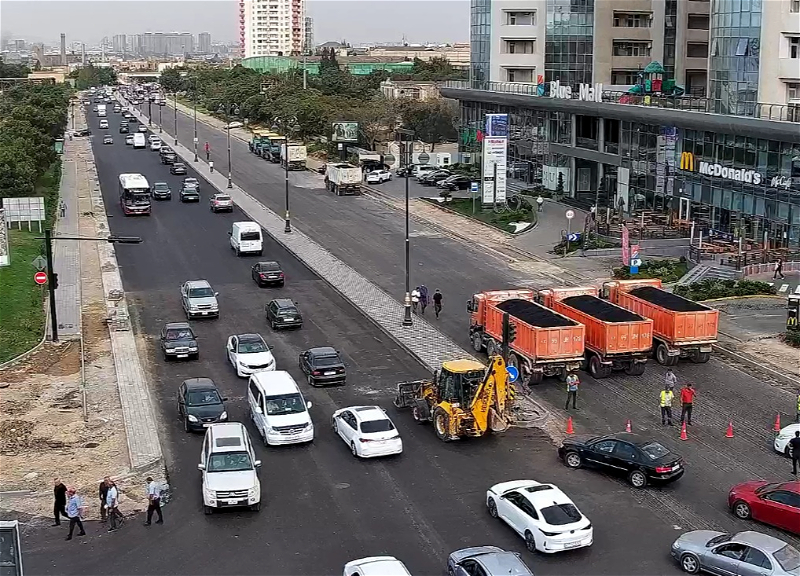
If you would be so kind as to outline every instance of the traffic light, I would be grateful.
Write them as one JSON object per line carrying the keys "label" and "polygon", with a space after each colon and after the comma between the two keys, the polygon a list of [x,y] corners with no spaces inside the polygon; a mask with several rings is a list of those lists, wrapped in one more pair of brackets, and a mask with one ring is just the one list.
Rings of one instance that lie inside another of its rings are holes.
{"label": "traffic light", "polygon": [[59,284],[58,283],[58,274],[56,273],[52,273],[52,285],[54,290],[58,288]]}
{"label": "traffic light", "polygon": [[508,343],[510,344],[514,342],[516,338],[517,334],[517,328],[516,324],[512,323],[509,323],[508,332]]}

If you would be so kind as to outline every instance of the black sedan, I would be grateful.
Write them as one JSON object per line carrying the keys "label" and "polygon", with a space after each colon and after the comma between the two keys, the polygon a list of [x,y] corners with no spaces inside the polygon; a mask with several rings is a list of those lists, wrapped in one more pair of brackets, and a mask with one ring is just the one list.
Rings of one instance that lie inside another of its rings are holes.
{"label": "black sedan", "polygon": [[187,175],[187,169],[185,163],[175,162],[170,167],[170,173],[176,175]]}
{"label": "black sedan", "polygon": [[214,423],[224,422],[228,419],[224,404],[227,399],[221,396],[213,380],[206,378],[191,378],[183,382],[179,387],[177,394],[177,409],[179,417],[183,420],[184,431],[189,432],[202,430]]}
{"label": "black sedan", "polygon": [[269,285],[276,285],[283,286],[285,282],[285,276],[282,270],[280,263],[276,261],[267,261],[254,264],[251,269],[252,279],[261,287]]}
{"label": "black sedan", "polygon": [[558,455],[568,467],[577,469],[583,466],[592,466],[614,474],[625,475],[632,486],[643,489],[649,482],[667,483],[679,479],[685,471],[681,457],[671,452],[660,443],[635,434],[623,432],[600,437],[574,437],[565,439],[558,451]]}
{"label": "black sedan", "polygon": [[448,178],[437,183],[437,186],[452,191],[469,189],[472,181],[471,177],[465,176],[457,176]]}
{"label": "black sedan", "polygon": [[344,384],[346,379],[346,371],[345,366],[338,352],[333,347],[315,347],[303,352],[299,356],[299,366],[307,376],[309,385],[314,386],[329,384]]}
{"label": "black sedan", "polygon": [[199,192],[196,187],[191,185],[185,184],[181,188],[179,193],[180,201],[183,202],[200,202],[200,196]]}

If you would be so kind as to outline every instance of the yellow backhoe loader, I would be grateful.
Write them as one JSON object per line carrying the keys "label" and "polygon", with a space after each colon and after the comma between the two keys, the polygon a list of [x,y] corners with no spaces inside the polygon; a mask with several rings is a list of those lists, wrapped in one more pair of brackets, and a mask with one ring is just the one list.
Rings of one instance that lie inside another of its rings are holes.
{"label": "yellow backhoe loader", "polygon": [[465,437],[481,437],[490,431],[501,432],[507,430],[511,423],[510,408],[514,398],[514,389],[508,378],[505,362],[501,356],[495,356],[490,358],[488,369],[475,360],[458,360],[444,362],[440,370],[434,372],[433,379],[399,383],[394,405],[399,409],[410,408],[414,419],[419,423],[433,422],[436,435],[445,442]]}

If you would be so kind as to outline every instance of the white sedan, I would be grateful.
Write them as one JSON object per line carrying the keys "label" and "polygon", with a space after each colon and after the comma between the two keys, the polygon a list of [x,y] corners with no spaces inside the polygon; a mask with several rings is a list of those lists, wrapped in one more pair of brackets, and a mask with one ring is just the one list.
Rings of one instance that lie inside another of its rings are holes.
{"label": "white sedan", "polygon": [[161,140],[156,139],[150,141],[150,150],[153,151],[160,151],[162,146],[162,144]]}
{"label": "white sedan", "polygon": [[795,423],[787,426],[780,430],[774,441],[774,449],[778,452],[783,454],[788,457],[791,456],[790,453],[789,441],[794,438],[796,432],[800,431],[800,423]]}
{"label": "white sedan", "polygon": [[486,502],[490,515],[501,519],[514,529],[524,540],[529,551],[534,552],[552,553],[589,546],[593,544],[593,529],[591,523],[562,491],[553,485],[540,483],[532,480],[518,480],[497,484],[487,491]]}
{"label": "white sedan", "polygon": [[369,557],[348,562],[344,567],[343,576],[410,576],[410,573],[402,562],[391,556],[379,556],[377,557]]}
{"label": "white sedan", "polygon": [[355,406],[336,410],[332,417],[332,428],[350,448],[353,455],[357,457],[366,458],[393,455],[402,453],[403,447],[400,436],[391,420],[382,408],[375,406]]}
{"label": "white sedan", "polygon": [[272,346],[268,345],[260,334],[242,334],[229,337],[226,346],[226,353],[229,361],[236,370],[237,376],[246,377],[257,372],[272,371],[276,369],[275,358],[271,352]]}
{"label": "white sedan", "polygon": [[391,172],[388,170],[375,170],[368,173],[366,177],[367,184],[379,184],[391,180]]}

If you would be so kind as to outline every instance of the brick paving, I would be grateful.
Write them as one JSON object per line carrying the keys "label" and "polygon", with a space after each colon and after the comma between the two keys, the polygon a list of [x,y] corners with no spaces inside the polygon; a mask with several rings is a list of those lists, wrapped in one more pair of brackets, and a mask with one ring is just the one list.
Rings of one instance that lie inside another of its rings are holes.
{"label": "brick paving", "polygon": [[[59,200],[67,206],[64,216],[59,215],[56,221],[53,245],[54,272],[58,274],[59,286],[56,292],[56,309],[59,337],[64,340],[80,338],[81,323],[80,260],[80,243],[76,241],[59,241],[57,236],[76,236],[78,232],[78,182],[77,171],[80,160],[78,156],[84,144],[77,139],[66,143],[62,166],[62,176],[59,191]],[[48,332],[53,333],[49,322],[48,322]]]}

